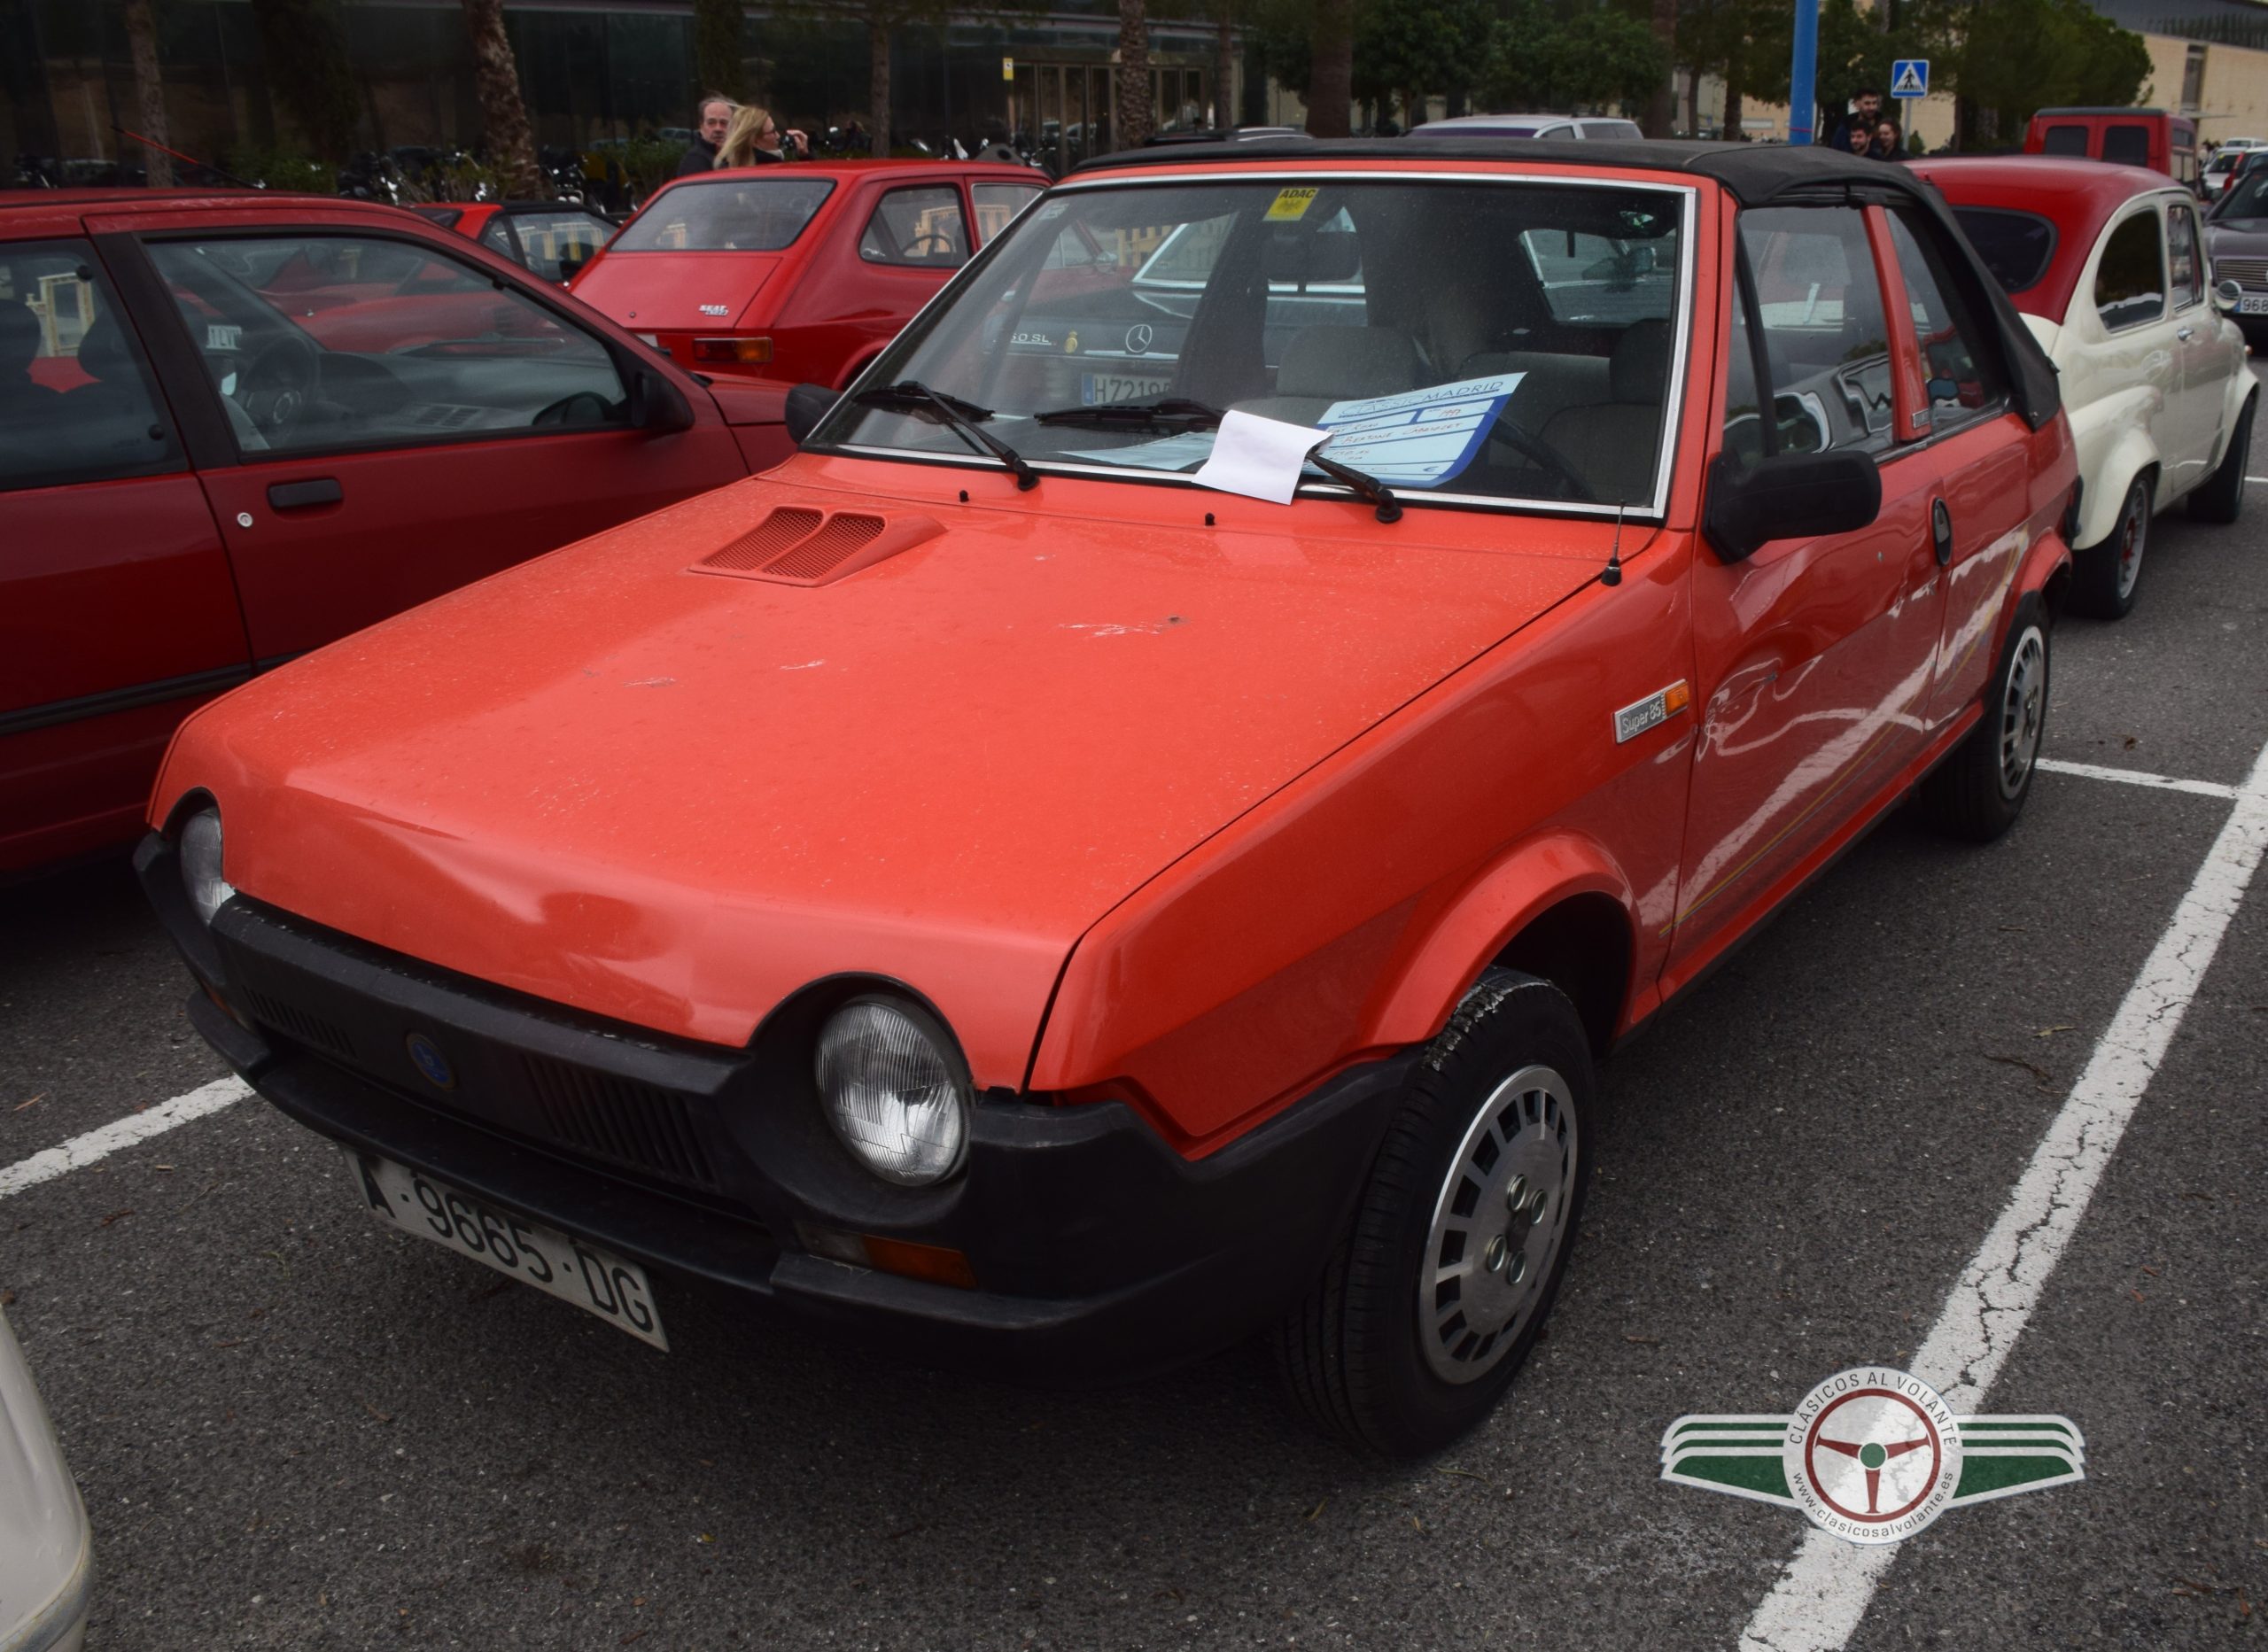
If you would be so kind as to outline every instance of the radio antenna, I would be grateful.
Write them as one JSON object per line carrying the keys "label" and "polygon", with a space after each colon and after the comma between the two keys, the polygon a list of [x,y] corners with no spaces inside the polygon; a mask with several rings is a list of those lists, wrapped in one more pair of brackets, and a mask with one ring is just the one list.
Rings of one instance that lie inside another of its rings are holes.
{"label": "radio antenna", "polygon": [[1619,586],[1622,579],[1622,570],[1619,556],[1619,542],[1627,502],[1618,501],[1614,536],[1607,563],[1599,577],[1599,583],[1609,587]]}

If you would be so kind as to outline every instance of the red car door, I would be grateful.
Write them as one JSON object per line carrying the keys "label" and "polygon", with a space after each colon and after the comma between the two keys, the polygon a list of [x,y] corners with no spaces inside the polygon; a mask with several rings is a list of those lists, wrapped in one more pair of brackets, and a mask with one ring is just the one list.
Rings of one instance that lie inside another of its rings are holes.
{"label": "red car door", "polygon": [[[447,235],[315,209],[284,218],[270,211],[105,221],[121,259],[138,259],[154,306],[169,310],[170,337],[152,349],[170,393],[202,407],[190,435],[201,480],[227,543],[254,656],[264,663],[303,651],[498,570],[746,473],[738,446],[711,398],[672,388],[635,344],[606,337],[575,305]],[[655,416],[674,402],[690,419]]]}
{"label": "red car door", "polygon": [[173,411],[158,393],[139,339],[89,244],[76,238],[0,244],[0,853],[1,873],[122,842],[136,831],[159,759],[180,717],[202,699],[248,674],[248,651],[225,553],[185,454]]}
{"label": "red car door", "polygon": [[1763,427],[1746,306],[1734,303],[1728,351],[1725,451],[1739,455],[1847,448],[1874,455],[1881,471],[1882,510],[1873,525],[1852,533],[1768,543],[1745,561],[1728,562],[1705,546],[1695,558],[1695,703],[1701,709],[1678,904],[1665,987],[1680,983],[1816,864],[1832,835],[1919,748],[1942,607],[1929,525],[1938,470],[1922,443],[1899,440],[1900,356],[1888,322],[1877,210],[1839,206],[1753,209],[1740,214],[1772,384],[1771,431]]}

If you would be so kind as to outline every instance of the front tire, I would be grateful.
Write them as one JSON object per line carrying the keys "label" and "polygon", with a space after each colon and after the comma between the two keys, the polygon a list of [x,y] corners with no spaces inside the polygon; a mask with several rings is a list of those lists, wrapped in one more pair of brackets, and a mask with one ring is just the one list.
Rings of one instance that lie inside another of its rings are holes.
{"label": "front tire", "polygon": [[2223,460],[2208,479],[2189,497],[2189,508],[2192,518],[2207,523],[2225,524],[2235,522],[2241,515],[2254,415],[2257,395],[2248,398],[2232,432]]}
{"label": "front tire", "polygon": [[2047,716],[2049,685],[2049,633],[2044,608],[2038,595],[2027,595],[2019,605],[2001,657],[1985,691],[1984,716],[1966,738],[1923,782],[1920,795],[1924,810],[1941,830],[1978,843],[1992,841],[2004,834],[2022,812],[2034,778]]}
{"label": "front tire", "polygon": [[1411,1459],[1443,1449],[1492,1411],[1539,1335],[1567,1265],[1588,1180],[1588,1121],[1596,1084],[1586,1033],[1571,1001],[1547,981],[1492,967],[1466,996],[1405,1086],[1348,1229],[1315,1285],[1278,1327],[1278,1362],[1293,1402],[1318,1427],[1372,1457]]}
{"label": "front tire", "polygon": [[2133,478],[2107,537],[2097,544],[2075,550],[2070,601],[2073,610],[2099,619],[2119,619],[2132,609],[2151,523],[2152,484],[2148,474]]}

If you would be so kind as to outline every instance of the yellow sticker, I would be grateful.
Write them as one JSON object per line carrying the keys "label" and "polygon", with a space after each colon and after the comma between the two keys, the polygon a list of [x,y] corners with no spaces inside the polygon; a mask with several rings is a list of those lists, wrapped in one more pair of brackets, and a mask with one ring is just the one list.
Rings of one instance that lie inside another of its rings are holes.
{"label": "yellow sticker", "polygon": [[1078,337],[1075,330],[1068,335],[1064,345],[1065,353],[1075,353],[1079,350]]}
{"label": "yellow sticker", "polygon": [[1303,218],[1319,192],[1318,187],[1286,187],[1280,191],[1264,215],[1267,221],[1294,221]]}

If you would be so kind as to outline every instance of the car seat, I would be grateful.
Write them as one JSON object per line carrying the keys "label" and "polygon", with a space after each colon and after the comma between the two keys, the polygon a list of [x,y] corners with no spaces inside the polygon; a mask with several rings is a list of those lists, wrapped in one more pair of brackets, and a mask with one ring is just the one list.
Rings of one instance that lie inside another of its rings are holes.
{"label": "car seat", "polygon": [[1538,433],[1585,478],[1599,502],[1635,504],[1650,500],[1658,461],[1658,446],[1673,339],[1668,321],[1649,318],[1632,324],[1617,342],[1608,364],[1611,401],[1569,407],[1555,415]]}
{"label": "car seat", "polygon": [[1288,422],[1312,425],[1333,402],[1397,394],[1439,381],[1440,376],[1430,370],[1414,337],[1400,328],[1319,324],[1301,329],[1285,345],[1273,396],[1237,402],[1238,410]]}

